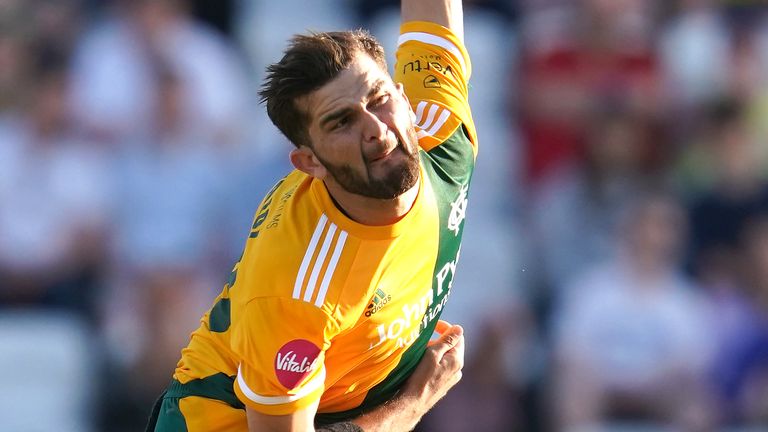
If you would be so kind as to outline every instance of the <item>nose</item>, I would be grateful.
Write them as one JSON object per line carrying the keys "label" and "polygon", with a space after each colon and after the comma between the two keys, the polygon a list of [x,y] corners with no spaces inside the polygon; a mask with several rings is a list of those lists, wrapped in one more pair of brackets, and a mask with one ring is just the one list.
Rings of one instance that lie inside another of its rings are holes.
{"label": "nose", "polygon": [[387,124],[382,121],[375,113],[370,112],[366,112],[363,121],[363,138],[367,141],[381,141],[385,140],[388,128]]}

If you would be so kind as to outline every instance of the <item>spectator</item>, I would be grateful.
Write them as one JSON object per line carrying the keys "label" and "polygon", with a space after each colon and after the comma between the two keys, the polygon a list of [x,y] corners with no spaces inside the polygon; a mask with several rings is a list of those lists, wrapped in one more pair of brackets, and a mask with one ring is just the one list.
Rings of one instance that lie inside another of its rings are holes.
{"label": "spectator", "polygon": [[27,58],[23,53],[28,49],[27,43],[21,35],[15,32],[2,29],[0,32],[0,113],[16,108],[22,101],[26,95],[23,94],[25,87],[21,85],[23,81],[22,77],[28,72]]}
{"label": "spectator", "polygon": [[668,196],[654,194],[641,198],[625,210],[622,220],[619,252],[613,259],[604,260],[587,270],[584,276],[574,280],[554,319],[556,324],[554,386],[556,412],[562,428],[596,427],[618,420],[646,421],[686,430],[703,430],[710,422],[705,409],[706,396],[703,390],[703,374],[709,353],[708,342],[709,334],[703,318],[702,300],[678,271],[676,257],[683,240],[685,228],[684,214],[680,205]]}
{"label": "spectator", "polygon": [[39,304],[69,308],[93,319],[95,298],[105,263],[104,259],[110,225],[111,193],[109,171],[110,156],[106,149],[78,138],[71,123],[67,103],[67,82],[66,57],[54,47],[42,46],[38,50],[30,79],[33,84],[28,105],[4,116],[0,130],[0,141],[5,153],[0,160],[0,203],[0,268],[0,302],[7,304]]}
{"label": "spectator", "polygon": [[768,217],[764,212],[747,223],[741,237],[739,259],[741,271],[739,281],[730,286],[712,287],[712,314],[718,322],[716,337],[718,348],[714,363],[713,376],[719,404],[719,419],[724,426],[741,426],[765,424],[768,419],[768,346]]}
{"label": "spectator", "polygon": [[106,18],[99,21],[83,39],[77,50],[74,66],[74,96],[76,115],[90,132],[104,139],[120,141],[135,132],[149,129],[151,121],[147,113],[153,112],[158,84],[153,69],[156,62],[163,62],[173,71],[183,88],[183,108],[186,121],[212,136],[218,145],[238,145],[244,138],[249,95],[243,64],[231,47],[220,35],[190,17],[185,0],[136,1],[116,0]]}
{"label": "spectator", "polygon": [[611,1],[589,0],[581,2],[534,2],[523,22],[522,51],[520,87],[520,129],[524,145],[528,183],[534,188],[559,171],[582,161],[585,155],[590,113],[616,105],[627,106],[629,110],[651,116],[655,115],[660,105],[660,71],[652,37],[654,27],[652,2],[638,1]]}
{"label": "spectator", "polygon": [[722,279],[728,284],[738,273],[736,251],[739,235],[748,219],[768,209],[768,185],[761,171],[758,143],[754,141],[747,126],[743,104],[738,100],[723,100],[711,109],[708,134],[712,138],[706,144],[704,156],[711,180],[689,207],[691,230],[690,263],[699,280],[708,285],[718,285]]}
{"label": "spectator", "polygon": [[732,36],[725,19],[720,15],[715,0],[684,0],[679,3],[679,9],[666,26],[659,40],[666,83],[665,88],[669,103],[678,108],[675,113],[684,117],[692,116],[700,107],[724,93],[728,83]]}
{"label": "spectator", "polygon": [[554,290],[553,295],[557,301],[559,289],[567,286],[580,270],[594,262],[603,260],[613,253],[615,228],[617,224],[619,211],[638,191],[654,171],[648,171],[648,158],[653,129],[645,118],[626,109],[597,111],[591,120],[586,159],[584,165],[574,164],[551,175],[549,179],[533,191],[530,209],[534,240],[534,253],[540,254],[539,273],[547,290]]}
{"label": "spectator", "polygon": [[112,146],[118,153],[117,164],[111,173],[116,181],[116,205],[110,253],[109,289],[101,299],[108,375],[124,377],[124,382],[111,382],[123,391],[105,394],[103,418],[112,430],[142,428],[149,407],[166,380],[187,337],[210,300],[210,294],[221,287],[220,275],[227,273],[241,246],[260,193],[268,188],[260,174],[273,159],[261,161],[258,153],[244,146],[248,140],[259,138],[248,117],[255,105],[243,62],[229,40],[191,17],[186,0],[112,0],[102,15],[96,15],[85,35],[77,43],[73,65],[73,114],[81,130],[92,140]]}
{"label": "spectator", "polygon": [[[225,274],[214,252],[221,250],[221,242],[228,240],[220,231],[221,216],[221,200],[225,193],[226,172],[217,166],[216,147],[185,122],[182,83],[169,69],[159,65],[157,110],[153,114],[153,127],[142,140],[123,146],[117,171],[119,181],[118,194],[121,198],[116,213],[117,231],[115,235],[113,257],[117,272],[115,276],[116,291],[107,300],[107,325],[114,329],[122,322],[129,322],[128,337],[118,334],[109,334],[114,356],[130,374],[141,378],[129,382],[129,388],[148,406],[166,383],[166,378],[172,370],[180,350],[211,297],[220,284],[211,274]],[[131,346],[130,339],[138,342],[138,346]]]}

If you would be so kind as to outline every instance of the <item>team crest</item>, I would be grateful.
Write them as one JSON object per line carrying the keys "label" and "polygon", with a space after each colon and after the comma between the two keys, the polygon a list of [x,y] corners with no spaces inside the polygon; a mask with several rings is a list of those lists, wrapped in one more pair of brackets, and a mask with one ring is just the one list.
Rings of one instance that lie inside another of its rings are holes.
{"label": "team crest", "polygon": [[458,236],[461,224],[465,218],[468,201],[467,195],[468,185],[464,185],[461,189],[459,195],[455,201],[451,203],[451,211],[448,220],[448,229],[454,232],[455,235]]}

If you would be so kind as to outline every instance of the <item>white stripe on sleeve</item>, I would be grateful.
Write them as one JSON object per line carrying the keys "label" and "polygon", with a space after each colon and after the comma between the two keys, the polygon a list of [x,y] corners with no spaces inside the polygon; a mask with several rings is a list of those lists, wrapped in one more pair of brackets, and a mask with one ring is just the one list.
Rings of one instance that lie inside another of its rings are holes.
{"label": "white stripe on sleeve", "polygon": [[428,113],[427,112],[427,117],[423,123],[418,124],[418,125],[421,129],[425,129],[429,128],[432,123],[437,112],[440,107],[438,105],[434,104],[430,104],[430,107]]}
{"label": "white stripe on sleeve", "polygon": [[439,36],[423,32],[408,32],[400,35],[398,39],[398,46],[399,46],[408,41],[416,41],[433,45],[438,46],[445,49],[454,55],[458,60],[461,66],[463,75],[466,75],[467,69],[464,57],[460,49],[449,40]]}
{"label": "white stripe on sleeve", "polygon": [[436,122],[432,126],[429,130],[424,131],[424,130],[418,132],[417,135],[418,138],[421,138],[425,136],[433,136],[447,121],[451,114],[450,110],[444,109],[441,113]]}
{"label": "white stripe on sleeve", "polygon": [[256,393],[250,389],[243,378],[240,365],[238,367],[237,382],[243,394],[250,400],[258,404],[267,405],[276,405],[289,403],[300,399],[315,391],[325,383],[326,371],[324,365],[315,378],[305,384],[295,395],[283,396],[263,396]]}

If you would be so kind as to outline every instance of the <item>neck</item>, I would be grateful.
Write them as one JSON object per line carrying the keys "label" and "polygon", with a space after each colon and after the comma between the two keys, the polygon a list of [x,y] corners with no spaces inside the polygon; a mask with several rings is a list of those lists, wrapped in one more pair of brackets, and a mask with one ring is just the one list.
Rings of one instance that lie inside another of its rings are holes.
{"label": "neck", "polygon": [[418,196],[420,181],[417,181],[415,185],[398,197],[391,199],[376,199],[350,193],[333,181],[324,181],[329,194],[339,210],[352,220],[365,225],[380,226],[393,224],[401,219],[409,212]]}

